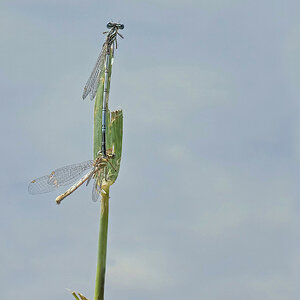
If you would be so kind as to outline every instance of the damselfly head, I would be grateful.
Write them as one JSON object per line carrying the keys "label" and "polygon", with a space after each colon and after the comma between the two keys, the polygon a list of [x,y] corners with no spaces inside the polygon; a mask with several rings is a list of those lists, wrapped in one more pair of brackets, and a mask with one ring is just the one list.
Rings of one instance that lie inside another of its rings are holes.
{"label": "damselfly head", "polygon": [[109,29],[113,28],[120,29],[120,30],[124,29],[124,24],[114,23],[111,22],[107,23],[107,28]]}
{"label": "damselfly head", "polygon": [[111,159],[115,158],[114,147],[107,149],[106,153],[109,159]]}

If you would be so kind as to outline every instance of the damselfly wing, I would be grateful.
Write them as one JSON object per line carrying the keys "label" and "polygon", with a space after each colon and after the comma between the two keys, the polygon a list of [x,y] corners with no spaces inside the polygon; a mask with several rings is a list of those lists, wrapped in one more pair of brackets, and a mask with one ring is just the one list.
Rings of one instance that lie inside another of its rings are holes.
{"label": "damselfly wing", "polygon": [[61,186],[69,185],[75,182],[82,175],[93,167],[93,159],[85,162],[70,165],[59,168],[53,171],[48,175],[43,176],[33,180],[28,186],[28,190],[30,194],[38,194],[50,192],[56,189]]}

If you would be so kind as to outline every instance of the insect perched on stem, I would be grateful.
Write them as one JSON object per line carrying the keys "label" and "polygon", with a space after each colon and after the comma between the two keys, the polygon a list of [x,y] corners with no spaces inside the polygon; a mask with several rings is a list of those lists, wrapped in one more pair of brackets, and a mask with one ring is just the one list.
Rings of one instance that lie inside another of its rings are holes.
{"label": "insect perched on stem", "polygon": [[107,157],[103,157],[101,153],[94,161],[92,160],[76,164],[65,166],[57,169],[51,172],[50,175],[46,175],[38,178],[32,181],[31,182],[28,187],[29,194],[38,194],[50,192],[61,186],[65,186],[71,184],[75,181],[86,172],[87,172],[82,178],[73,185],[65,192],[56,198],[56,203],[60,204],[61,201],[72,193],[78,188],[86,181],[88,186],[91,179],[95,179],[93,187],[92,200],[96,202],[99,197],[103,180],[106,180],[106,167],[108,163],[113,169],[115,169],[111,161],[115,156],[111,149],[107,149]]}
{"label": "insect perched on stem", "polygon": [[107,109],[109,94],[109,83],[108,85],[109,77],[109,67],[112,59],[114,55],[114,49],[117,48],[117,36],[124,37],[117,31],[125,29],[123,24],[109,22],[107,25],[108,31],[103,33],[107,35],[106,40],[103,46],[94,68],[84,88],[82,98],[85,99],[89,93],[90,95],[90,99],[93,100],[97,92],[101,80],[104,76],[103,96],[102,117],[102,132],[101,153],[104,158],[106,157],[106,121]]}

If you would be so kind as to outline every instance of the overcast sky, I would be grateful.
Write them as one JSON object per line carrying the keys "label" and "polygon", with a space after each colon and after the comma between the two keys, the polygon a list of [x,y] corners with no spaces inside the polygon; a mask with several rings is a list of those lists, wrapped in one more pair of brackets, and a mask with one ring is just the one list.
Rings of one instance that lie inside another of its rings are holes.
{"label": "overcast sky", "polygon": [[110,109],[122,108],[124,112],[124,132],[122,162],[118,179],[111,189],[106,287],[106,299],[139,300],[167,299],[208,300],[276,300],[300,298],[300,221],[299,180],[300,142],[299,102],[300,82],[300,1],[187,0],[124,1],[34,0],[5,0],[0,2],[0,22],[1,156],[0,283],[1,299],[58,300],[73,299],[64,288],[76,290],[93,300],[96,265],[100,203],[91,202],[91,186],[79,189],[59,206],[55,205],[55,197],[65,190],[34,196],[27,193],[28,182],[58,167],[92,159],[93,103],[81,99],[82,89],[92,69],[104,40],[103,32],[108,21],[119,21],[125,24],[114,61],[110,98]]}

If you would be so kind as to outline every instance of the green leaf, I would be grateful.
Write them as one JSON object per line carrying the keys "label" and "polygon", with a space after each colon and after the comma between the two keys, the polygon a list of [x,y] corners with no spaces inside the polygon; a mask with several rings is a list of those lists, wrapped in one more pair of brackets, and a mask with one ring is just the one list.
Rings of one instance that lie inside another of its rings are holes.
{"label": "green leaf", "polygon": [[116,180],[119,172],[121,160],[122,148],[123,126],[123,114],[122,110],[112,111],[110,118],[110,122],[108,125],[108,133],[107,144],[108,148],[112,148],[114,150],[115,156],[113,160],[112,158],[112,167],[109,163],[107,167],[108,171],[108,175],[107,177],[111,186]]}

